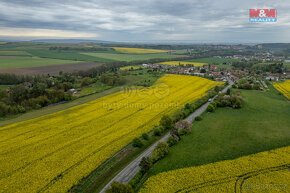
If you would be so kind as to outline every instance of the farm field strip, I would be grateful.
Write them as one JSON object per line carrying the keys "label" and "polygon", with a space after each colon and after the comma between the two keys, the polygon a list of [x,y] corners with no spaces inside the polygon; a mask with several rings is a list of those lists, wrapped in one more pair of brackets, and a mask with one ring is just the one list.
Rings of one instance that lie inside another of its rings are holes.
{"label": "farm field strip", "polygon": [[290,100],[290,80],[286,80],[286,81],[278,83],[274,82],[272,83],[275,88],[281,93],[289,100]]}
{"label": "farm field strip", "polygon": [[32,55],[24,51],[0,51],[0,56],[30,56]]}
{"label": "farm field strip", "polygon": [[214,63],[221,64],[225,62],[230,62],[239,61],[238,59],[222,58],[216,58],[212,57],[210,58],[204,58],[194,59],[188,60],[186,61],[194,62],[209,63]]}
{"label": "farm field strip", "polygon": [[160,58],[163,59],[172,58],[176,58],[176,56],[174,56],[163,54],[123,54],[105,53],[98,53],[86,52],[80,54],[91,56],[100,58],[109,59],[117,61],[139,61],[152,59],[156,59]]}
{"label": "farm field strip", "polygon": [[261,187],[255,187],[255,184],[273,184],[278,186],[273,186],[273,191],[282,192],[290,185],[288,180],[289,178],[290,160],[290,146],[242,157],[232,160],[223,161],[205,165],[169,171],[158,174],[149,178],[140,192],[142,193],[151,192],[231,192],[242,192],[242,190],[247,190],[247,188],[254,192],[261,192]]}
{"label": "farm field strip", "polygon": [[55,59],[79,61],[96,62],[114,62],[114,60],[101,58],[82,54],[78,52],[74,51],[63,51],[59,52],[54,50],[42,49],[30,49],[26,51],[33,55],[42,58],[48,58]]}
{"label": "farm field strip", "polygon": [[126,67],[121,67],[120,70],[129,70],[134,69],[132,70],[138,69],[143,67],[141,66],[124,66]]}
{"label": "farm field strip", "polygon": [[[88,174],[116,152],[129,143],[133,138],[151,130],[158,122],[164,113],[171,113],[185,104],[203,96],[208,89],[220,84],[219,83],[196,77],[172,75],[166,75],[157,81],[152,87],[148,88],[133,90],[129,91],[129,93],[123,92],[116,93],[76,107],[46,116],[23,122],[10,125],[0,128],[0,150],[1,157],[0,162],[1,167],[0,184],[8,191],[12,189],[24,192],[39,191],[66,192],[72,185],[77,183],[80,179]],[[167,106],[172,103],[178,104],[174,106]]]}
{"label": "farm field strip", "polygon": [[190,64],[195,66],[196,67],[201,67],[205,65],[207,65],[207,63],[194,62],[182,61],[169,61],[165,62],[161,62],[157,64],[172,65],[178,66],[181,65],[185,65]]}
{"label": "farm field strip", "polygon": [[111,47],[118,52],[125,53],[129,53],[129,54],[133,53],[138,54],[145,54],[156,53],[160,53],[169,52],[166,50],[150,49],[134,48],[118,47]]}
{"label": "farm field strip", "polygon": [[4,58],[0,58],[0,69],[17,68],[33,67],[42,66],[57,65],[71,63],[77,63],[78,61],[63,60],[57,59],[42,58],[34,57],[25,57],[21,56],[23,57],[14,57]]}

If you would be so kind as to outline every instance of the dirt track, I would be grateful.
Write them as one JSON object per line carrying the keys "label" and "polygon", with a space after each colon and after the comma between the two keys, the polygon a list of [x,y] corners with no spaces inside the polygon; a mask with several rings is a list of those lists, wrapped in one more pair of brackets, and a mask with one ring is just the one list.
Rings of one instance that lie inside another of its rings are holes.
{"label": "dirt track", "polygon": [[73,63],[57,65],[45,66],[38,67],[18,68],[4,69],[0,69],[0,73],[10,73],[22,75],[30,75],[45,74],[56,75],[60,72],[58,71],[68,72],[72,72],[76,70],[84,70],[101,65],[104,63],[90,62],[81,62],[79,63]]}

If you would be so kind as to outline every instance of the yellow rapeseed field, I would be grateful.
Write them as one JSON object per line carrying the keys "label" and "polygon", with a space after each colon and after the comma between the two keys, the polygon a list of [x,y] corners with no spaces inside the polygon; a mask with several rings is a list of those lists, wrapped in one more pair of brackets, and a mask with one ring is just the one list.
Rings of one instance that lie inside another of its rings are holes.
{"label": "yellow rapeseed field", "polygon": [[134,48],[118,47],[111,47],[114,49],[119,52],[124,53],[128,53],[132,54],[130,53],[142,54],[157,53],[164,53],[169,51],[165,50],[161,50],[153,49],[148,49]]}
{"label": "yellow rapeseed field", "polygon": [[223,193],[230,192],[228,193],[237,192],[254,192],[258,193],[263,192],[288,192],[290,185],[289,181],[290,177],[290,146],[286,147],[242,157],[234,160],[228,160],[200,166],[181,169],[171,171],[158,174],[149,178],[145,183],[144,187],[141,189],[140,193],[147,193],[156,192],[160,193],[175,192],[218,192]]}
{"label": "yellow rapeseed field", "polygon": [[133,67],[133,70],[141,68],[143,66],[124,66],[126,67],[121,67],[120,70],[131,70]]}
{"label": "yellow rapeseed field", "polygon": [[166,75],[161,78],[151,87],[139,89],[140,87],[125,89],[121,92],[115,93],[69,109],[34,119],[5,126],[0,128],[0,180],[1,192],[30,192],[65,192],[85,176],[86,176],[106,160],[141,134],[149,131],[156,125],[164,114],[169,114],[183,107],[185,103],[192,102],[205,95],[206,91],[221,83],[212,81],[198,77],[177,75]]}
{"label": "yellow rapeseed field", "polygon": [[285,80],[287,81],[276,83],[277,82],[273,82],[273,86],[280,92],[288,99],[290,100],[290,80]]}
{"label": "yellow rapeseed field", "polygon": [[176,66],[180,65],[184,65],[186,66],[188,64],[194,65],[196,67],[201,67],[205,65],[207,65],[207,63],[192,62],[182,61],[169,61],[165,62],[161,62],[158,64],[172,65],[176,65]]}

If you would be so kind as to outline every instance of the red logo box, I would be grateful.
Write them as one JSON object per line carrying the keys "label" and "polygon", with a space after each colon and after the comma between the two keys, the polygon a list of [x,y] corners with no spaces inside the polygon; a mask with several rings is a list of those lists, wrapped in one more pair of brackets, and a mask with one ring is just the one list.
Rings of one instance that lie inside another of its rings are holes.
{"label": "red logo box", "polygon": [[277,10],[275,9],[250,9],[250,18],[276,18],[277,16]]}

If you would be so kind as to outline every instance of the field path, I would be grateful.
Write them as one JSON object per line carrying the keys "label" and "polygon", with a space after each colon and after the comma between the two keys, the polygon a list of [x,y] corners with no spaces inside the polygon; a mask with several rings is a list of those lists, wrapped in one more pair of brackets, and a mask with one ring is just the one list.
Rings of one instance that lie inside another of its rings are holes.
{"label": "field path", "polygon": [[[112,182],[117,181],[126,184],[137,174],[140,168],[139,169],[139,164],[142,158],[144,157],[148,157],[152,152],[159,142],[165,142],[170,135],[170,132],[169,132],[166,134],[147,149],[134,160],[130,163],[120,172],[99,192],[101,193],[105,193],[106,189],[108,189],[110,186]],[[210,103],[211,102],[207,102],[185,119],[193,123],[195,117],[198,116],[200,116],[207,108]],[[220,92],[225,93],[228,89],[232,87],[233,83],[229,78],[228,80],[230,84]],[[215,95],[214,99],[216,97]]]}
{"label": "field path", "polygon": [[77,63],[71,63],[55,65],[43,66],[32,67],[18,68],[14,68],[0,69],[0,73],[7,73],[21,75],[37,75],[41,74],[45,75],[49,74],[52,75],[58,75],[59,73],[59,71],[68,72],[78,71],[81,70],[85,70],[102,65],[104,63],[96,62],[81,62],[81,61]]}

